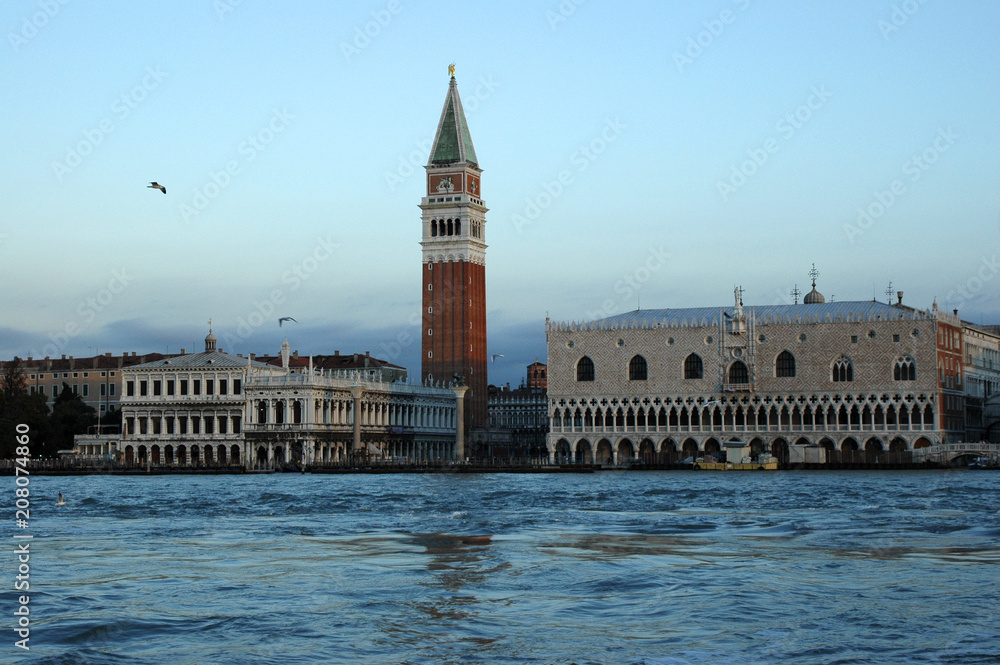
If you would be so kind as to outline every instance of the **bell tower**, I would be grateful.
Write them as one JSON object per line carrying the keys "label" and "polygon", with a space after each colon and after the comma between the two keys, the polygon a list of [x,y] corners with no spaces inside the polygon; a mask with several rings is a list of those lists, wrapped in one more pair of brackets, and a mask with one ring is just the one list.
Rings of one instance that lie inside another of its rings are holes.
{"label": "bell tower", "polygon": [[481,173],[451,65],[449,87],[426,168],[426,193],[420,204],[422,223],[422,379],[448,383],[456,382],[468,386],[464,401],[464,420],[466,432],[487,427],[487,379],[485,260],[485,216],[487,209],[481,197]]}

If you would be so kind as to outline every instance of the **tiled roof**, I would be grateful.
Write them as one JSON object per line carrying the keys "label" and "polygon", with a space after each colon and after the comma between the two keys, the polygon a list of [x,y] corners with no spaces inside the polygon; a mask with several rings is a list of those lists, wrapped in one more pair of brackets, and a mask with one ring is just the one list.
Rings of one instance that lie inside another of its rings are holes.
{"label": "tiled roof", "polygon": [[[337,354],[333,355],[312,355],[314,369],[352,369],[379,368],[406,369],[398,365],[364,354]],[[289,357],[289,364],[290,368],[309,368],[309,356],[301,356]],[[256,360],[271,366],[282,367],[282,361],[280,356],[268,356],[255,356]]]}
{"label": "tiled roof", "polygon": [[[920,319],[931,316],[924,312],[873,301],[845,301],[841,302],[815,304],[748,306],[742,308],[748,317],[753,313],[758,324],[797,322],[805,323],[844,320],[883,319],[887,320]],[[591,327],[615,328],[693,325],[718,325],[720,310],[732,317],[734,306],[689,308],[637,310],[597,320],[584,325]]]}
{"label": "tiled roof", "polygon": [[238,369],[247,367],[249,362],[255,368],[271,368],[269,365],[219,351],[211,351],[177,356],[145,363],[129,368],[143,370],[169,368],[219,368]]}
{"label": "tiled roof", "polygon": [[[103,355],[86,357],[66,358],[33,358],[29,360],[22,358],[22,365],[27,369],[45,371],[87,371],[113,369],[135,366],[147,362],[175,357],[180,354],[169,354],[151,353],[142,355]],[[1,365],[6,366],[11,361],[4,361]]]}

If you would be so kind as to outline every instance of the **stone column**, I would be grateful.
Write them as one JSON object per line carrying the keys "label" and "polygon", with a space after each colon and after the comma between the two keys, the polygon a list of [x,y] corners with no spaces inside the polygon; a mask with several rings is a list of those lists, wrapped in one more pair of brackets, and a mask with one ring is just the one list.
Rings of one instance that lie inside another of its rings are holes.
{"label": "stone column", "polygon": [[352,453],[357,454],[362,451],[361,434],[361,398],[364,392],[364,388],[360,386],[351,386],[351,393],[353,400],[353,442]]}
{"label": "stone column", "polygon": [[455,459],[460,462],[466,458],[465,440],[464,396],[469,386],[454,386],[452,389],[456,396],[456,430]]}

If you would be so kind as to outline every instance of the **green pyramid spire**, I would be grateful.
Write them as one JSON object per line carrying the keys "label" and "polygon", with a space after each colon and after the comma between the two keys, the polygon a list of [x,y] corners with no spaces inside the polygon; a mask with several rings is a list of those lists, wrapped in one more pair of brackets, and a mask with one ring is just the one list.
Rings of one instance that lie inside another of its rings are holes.
{"label": "green pyramid spire", "polygon": [[430,165],[445,165],[466,162],[478,167],[478,162],[454,76],[452,76],[440,121],[430,155]]}

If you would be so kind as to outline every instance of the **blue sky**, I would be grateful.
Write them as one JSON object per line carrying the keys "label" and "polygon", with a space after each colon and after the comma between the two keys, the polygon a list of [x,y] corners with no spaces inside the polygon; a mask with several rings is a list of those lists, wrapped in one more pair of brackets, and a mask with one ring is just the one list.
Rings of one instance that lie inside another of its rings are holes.
{"label": "blue sky", "polygon": [[[588,320],[637,308],[730,305],[734,285],[743,285],[746,305],[786,303],[793,285],[808,292],[810,265],[817,264],[819,291],[838,300],[883,299],[889,281],[912,306],[958,308],[967,321],[1000,323],[1000,122],[1000,5],[990,0],[822,3],[736,1],[690,2],[378,2],[281,4],[233,0],[150,3],[9,0],[0,7],[2,68],[0,194],[0,357],[199,350],[209,319],[227,352],[276,353],[284,335],[300,353],[370,352],[419,372],[420,218],[423,166],[447,90],[447,64],[457,63],[456,75],[481,167],[487,214],[489,352],[506,356],[491,365],[491,382],[518,384],[528,363],[545,357],[544,319]],[[167,186],[168,195],[145,187],[153,179]],[[278,315],[299,320],[278,329]]]}

